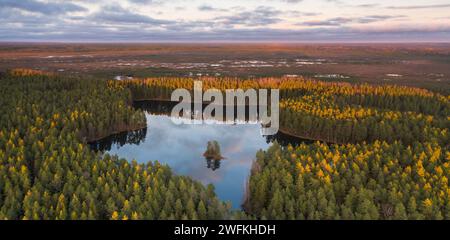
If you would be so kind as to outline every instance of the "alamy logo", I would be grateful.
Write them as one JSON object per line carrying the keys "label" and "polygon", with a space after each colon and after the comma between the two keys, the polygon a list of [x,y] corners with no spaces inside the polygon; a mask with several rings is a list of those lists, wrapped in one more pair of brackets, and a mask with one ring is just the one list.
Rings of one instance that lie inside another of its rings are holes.
{"label": "alamy logo", "polygon": [[[212,122],[206,120],[213,119],[222,121],[226,124],[261,124],[261,134],[267,136],[277,134],[279,127],[279,89],[270,89],[270,102],[268,102],[269,92],[267,89],[248,89],[244,91],[243,89],[228,89],[223,92],[217,89],[208,89],[203,94],[202,81],[195,81],[193,91],[194,97],[192,98],[190,90],[184,89],[177,89],[172,92],[171,101],[181,101],[171,110],[172,121],[176,124],[209,124]],[[205,102],[209,104],[204,108]]]}

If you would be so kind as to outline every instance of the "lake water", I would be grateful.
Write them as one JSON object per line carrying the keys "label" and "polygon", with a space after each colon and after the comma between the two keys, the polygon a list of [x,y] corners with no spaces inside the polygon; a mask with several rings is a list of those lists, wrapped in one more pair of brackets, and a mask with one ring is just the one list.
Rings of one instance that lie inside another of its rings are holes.
{"label": "lake water", "polygon": [[[171,118],[168,114],[173,104],[161,102],[139,102],[135,107],[143,109],[146,113],[147,123],[147,129],[117,134],[91,144],[91,148],[131,160],[133,159],[141,163],[157,160],[162,163],[169,165],[175,174],[186,175],[205,184],[214,184],[219,199],[232,202],[233,208],[240,208],[244,197],[246,183],[249,177],[251,167],[257,151],[261,149],[266,150],[275,139],[282,144],[298,144],[302,140],[280,134],[269,137],[260,135],[261,125],[257,123],[234,124],[227,124],[217,121],[212,121],[213,124],[184,124],[178,125],[172,122]],[[225,159],[218,161],[208,160],[203,157],[208,141],[215,141],[219,143],[222,155]]]}

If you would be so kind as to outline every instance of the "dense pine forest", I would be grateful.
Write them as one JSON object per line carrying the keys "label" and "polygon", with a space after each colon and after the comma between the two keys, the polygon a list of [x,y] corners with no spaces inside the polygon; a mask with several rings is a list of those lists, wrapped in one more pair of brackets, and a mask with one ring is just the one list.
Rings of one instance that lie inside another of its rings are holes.
{"label": "dense pine forest", "polygon": [[450,98],[424,89],[385,85],[379,86],[323,82],[300,78],[266,78],[252,79],[222,78],[203,78],[203,89],[270,88],[280,89],[280,128],[282,132],[318,142],[284,147],[276,143],[267,150],[258,152],[251,172],[243,211],[232,211],[229,205],[217,199],[212,185],[205,186],[187,177],[174,175],[169,167],[156,162],[144,164],[94,152],[86,146],[87,142],[126,130],[136,130],[146,126],[144,113],[131,107],[132,102],[138,100],[169,100],[173,90],[177,88],[193,89],[193,78],[152,78],[140,80],[114,81],[68,77],[21,69],[1,76],[0,105],[0,218],[5,219],[234,219],[245,218],[268,219],[450,219],[450,158],[448,133],[450,108]]}
{"label": "dense pine forest", "polygon": [[110,82],[98,80],[61,77],[30,71],[15,71],[1,78],[0,103],[0,219],[202,219],[220,219],[229,218],[229,207],[216,198],[213,186],[205,186],[186,177],[173,175],[169,167],[155,162],[139,164],[112,156],[101,156],[88,148],[86,142],[118,131],[145,126],[145,114],[130,107],[131,101],[130,91]]}
{"label": "dense pine forest", "polygon": [[450,219],[450,192],[448,180],[450,176],[450,155],[447,148],[441,146],[435,142],[415,143],[411,146],[407,146],[399,142],[390,143],[376,141],[372,144],[338,145],[330,145],[319,143],[294,147],[282,148],[276,144],[265,152],[261,151],[257,155],[257,160],[252,171],[249,187],[249,194],[246,206],[248,212],[262,219],[339,219],[349,220],[358,219]]}

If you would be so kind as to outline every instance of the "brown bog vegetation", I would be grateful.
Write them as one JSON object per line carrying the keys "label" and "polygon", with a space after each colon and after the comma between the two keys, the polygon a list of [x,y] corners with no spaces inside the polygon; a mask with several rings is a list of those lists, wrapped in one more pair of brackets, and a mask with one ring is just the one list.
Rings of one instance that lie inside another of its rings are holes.
{"label": "brown bog vegetation", "polygon": [[249,77],[272,76],[306,76],[328,81],[365,82],[379,84],[385,83],[421,87],[448,93],[450,81],[450,44],[416,44],[32,44],[2,43],[0,47],[0,71],[18,67],[22,67],[71,74],[89,74],[109,78],[119,76],[138,77],[161,76],[228,76]]}

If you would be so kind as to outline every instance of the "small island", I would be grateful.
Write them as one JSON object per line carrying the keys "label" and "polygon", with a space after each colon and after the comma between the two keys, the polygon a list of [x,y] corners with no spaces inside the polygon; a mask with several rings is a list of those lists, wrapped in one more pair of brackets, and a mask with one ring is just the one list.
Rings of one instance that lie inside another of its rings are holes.
{"label": "small island", "polygon": [[219,145],[217,141],[208,141],[207,148],[206,152],[203,155],[206,159],[218,161],[224,159],[224,158],[221,154],[220,146]]}

